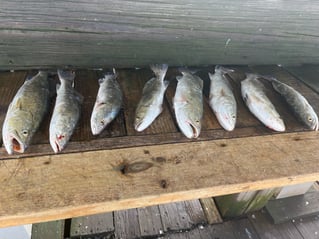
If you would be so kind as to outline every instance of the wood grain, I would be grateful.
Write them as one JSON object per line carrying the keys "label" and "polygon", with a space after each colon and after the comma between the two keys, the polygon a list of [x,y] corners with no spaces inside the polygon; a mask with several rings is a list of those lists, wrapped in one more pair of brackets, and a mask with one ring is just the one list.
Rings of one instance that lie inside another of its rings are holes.
{"label": "wood grain", "polygon": [[223,221],[217,208],[213,198],[209,197],[210,198],[201,198],[200,201],[202,207],[206,217],[208,224],[211,224],[222,223]]}
{"label": "wood grain", "polygon": [[139,238],[141,235],[137,209],[133,208],[135,209],[123,210],[122,210],[114,212],[114,217],[115,233],[114,231],[115,238],[128,239],[135,238]]}
{"label": "wood grain", "polygon": [[256,190],[295,184],[310,181],[316,181],[319,177],[318,167],[314,167],[319,153],[318,136],[316,132],[280,134],[266,136],[216,140],[202,142],[180,143],[172,145],[149,146],[68,154],[62,155],[46,156],[0,161],[0,188],[2,192],[0,196],[0,226],[5,226],[29,223],[81,216],[117,210],[165,203]]}
{"label": "wood grain", "polygon": [[208,3],[204,0],[196,1],[192,0],[174,1],[169,0],[157,1],[126,1],[120,2],[112,0],[105,1],[99,0],[92,2],[86,0],[76,1],[36,1],[28,2],[20,0],[8,1],[1,0],[1,8],[0,33],[1,37],[0,52],[0,65],[2,69],[52,67],[70,65],[81,67],[130,66],[129,67],[145,65],[158,62],[166,62],[172,65],[228,64],[266,64],[319,63],[318,50],[318,36],[316,32],[318,24],[319,4],[314,1],[294,1],[290,2],[274,1],[250,0],[243,3],[233,0],[226,4],[221,1],[213,0]]}
{"label": "wood grain", "polygon": [[57,221],[53,221],[42,223],[37,223],[32,225],[32,230],[31,239],[40,239],[47,238],[64,239],[64,231],[65,221],[63,220],[59,220]]}
{"label": "wood grain", "polygon": [[158,205],[154,206],[138,208],[138,217],[140,228],[141,236],[149,236],[160,235],[164,233],[164,230],[163,225],[161,220],[161,216]]}

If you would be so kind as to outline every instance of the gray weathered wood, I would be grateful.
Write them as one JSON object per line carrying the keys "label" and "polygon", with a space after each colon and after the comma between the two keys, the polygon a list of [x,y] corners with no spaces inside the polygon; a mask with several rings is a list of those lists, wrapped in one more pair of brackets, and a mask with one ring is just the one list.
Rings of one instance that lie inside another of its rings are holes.
{"label": "gray weathered wood", "polygon": [[253,226],[250,221],[246,218],[243,219],[230,221],[229,223],[232,225],[233,231],[234,234],[236,239],[259,239],[259,237]]}
{"label": "gray weathered wood", "polygon": [[256,211],[264,207],[269,200],[274,194],[277,190],[276,188],[272,188],[270,189],[262,190],[258,191],[253,200],[251,201],[249,205],[245,210],[245,214],[249,213],[250,212]]}
{"label": "gray weathered wood", "polygon": [[303,236],[304,239],[315,239],[319,238],[319,215],[314,216],[308,217],[297,219],[299,220],[293,220],[293,222],[294,224]]}
{"label": "gray weathered wood", "polygon": [[297,229],[292,222],[288,222],[280,224],[273,224],[269,218],[267,216],[265,212],[257,212],[250,215],[249,218],[260,238],[265,239],[286,239],[290,238],[299,239],[303,239],[302,235],[300,233]]}
{"label": "gray weathered wood", "polygon": [[138,217],[140,228],[141,236],[143,236],[160,235],[164,233],[164,230],[163,225],[161,219],[161,215],[158,206],[150,206],[148,207],[138,208]]}
{"label": "gray weathered wood", "polygon": [[305,194],[312,186],[315,183],[313,182],[308,182],[304,183],[295,185],[291,185],[280,188],[274,195],[276,199],[279,199],[294,196]]}
{"label": "gray weathered wood", "polygon": [[207,221],[205,216],[204,211],[201,205],[199,200],[186,200],[188,201],[184,201],[185,207],[185,209],[189,217],[191,225],[194,226],[203,224],[207,224]]}
{"label": "gray weathered wood", "polygon": [[111,213],[105,213],[103,214],[97,214],[95,215],[82,217],[72,218],[71,222],[70,235],[72,237],[89,235],[100,234],[105,234],[110,233],[114,231],[113,214]]}
{"label": "gray weathered wood", "polygon": [[219,63],[227,64],[307,63],[319,63],[319,57],[317,51],[319,44],[317,30],[319,23],[319,3],[315,1],[272,1],[252,0],[241,2],[234,0],[225,2],[216,0],[206,1],[185,0],[181,1],[164,0],[160,1],[116,1],[112,0],[104,1],[100,0],[92,1],[83,0],[79,1],[29,1],[17,0],[7,1],[1,0],[0,34],[1,38],[0,51],[0,68],[51,67],[59,65],[92,66],[127,66],[146,65],[153,62],[166,62],[172,65],[193,65]]}
{"label": "gray weathered wood", "polygon": [[53,221],[41,223],[37,223],[32,225],[32,234],[31,239],[39,239],[48,238],[63,239],[64,237],[64,220],[60,220],[56,221]]}
{"label": "gray weathered wood", "polygon": [[223,221],[217,208],[213,198],[203,198],[199,200],[201,201],[200,202],[206,217],[208,224],[212,224],[219,223],[223,222]]}
{"label": "gray weathered wood", "polygon": [[266,207],[267,210],[274,222],[275,223],[279,223],[294,219],[300,218],[306,216],[315,215],[319,214],[319,192],[310,192],[303,195],[274,200],[269,201]]}
{"label": "gray weathered wood", "polygon": [[141,236],[140,228],[137,209],[129,209],[127,210],[115,211],[114,214],[115,238],[127,239],[136,238]]}

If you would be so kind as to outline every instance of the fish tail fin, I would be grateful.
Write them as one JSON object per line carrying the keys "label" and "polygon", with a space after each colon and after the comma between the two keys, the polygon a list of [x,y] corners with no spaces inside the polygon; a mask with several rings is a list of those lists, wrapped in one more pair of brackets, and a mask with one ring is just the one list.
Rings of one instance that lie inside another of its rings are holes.
{"label": "fish tail fin", "polygon": [[113,67],[112,72],[106,72],[104,73],[104,77],[99,79],[99,84],[103,83],[104,81],[109,79],[113,79],[113,80],[117,78],[117,74],[115,68],[114,69]]}
{"label": "fish tail fin", "polygon": [[71,70],[66,70],[58,69],[57,71],[59,79],[60,79],[62,85],[63,84],[70,84],[73,88],[74,86],[74,84],[75,72]]}
{"label": "fish tail fin", "polygon": [[273,82],[279,82],[279,81],[276,77],[269,75],[260,75],[260,78],[262,78],[268,81]]}
{"label": "fish tail fin", "polygon": [[188,74],[194,74],[198,72],[200,70],[195,68],[180,67],[178,69],[183,75]]}
{"label": "fish tail fin", "polygon": [[168,65],[166,64],[154,64],[150,65],[151,70],[154,72],[155,76],[162,80],[163,81],[165,77],[166,73],[168,69]]}
{"label": "fish tail fin", "polygon": [[219,71],[224,74],[230,73],[234,72],[234,70],[226,67],[224,67],[220,65],[216,65],[215,68],[215,72]]}

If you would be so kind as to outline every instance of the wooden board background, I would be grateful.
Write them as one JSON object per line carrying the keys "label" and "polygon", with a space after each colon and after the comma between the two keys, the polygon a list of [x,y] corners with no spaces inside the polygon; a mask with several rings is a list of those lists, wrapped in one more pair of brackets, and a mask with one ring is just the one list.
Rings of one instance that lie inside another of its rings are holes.
{"label": "wooden board background", "polygon": [[93,67],[118,66],[124,67],[143,66],[153,63],[165,62],[171,65],[238,64],[290,64],[319,63],[318,49],[319,45],[317,30],[319,23],[319,2],[304,0],[298,1],[274,1],[252,0],[241,2],[233,0],[227,2],[216,0],[191,0],[131,1],[97,0],[93,1],[83,0],[74,2],[67,0],[59,1],[39,0],[31,1],[15,0],[9,1],[1,0],[0,35],[0,69],[43,68],[70,65],[77,67]]}

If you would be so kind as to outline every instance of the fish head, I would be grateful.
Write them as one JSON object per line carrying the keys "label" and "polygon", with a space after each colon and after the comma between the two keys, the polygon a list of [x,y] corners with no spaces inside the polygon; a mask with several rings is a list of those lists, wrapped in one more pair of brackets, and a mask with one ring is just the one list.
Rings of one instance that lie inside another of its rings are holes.
{"label": "fish head", "polygon": [[55,131],[52,135],[50,131],[50,143],[52,148],[55,153],[58,153],[62,151],[65,147],[69,140],[70,136],[71,135],[67,132],[59,131]]}
{"label": "fish head", "polygon": [[306,111],[306,118],[305,122],[307,126],[313,130],[318,131],[318,117],[316,113],[311,109],[310,111],[309,109],[307,113]]}
{"label": "fish head", "polygon": [[93,112],[91,118],[91,130],[93,135],[97,135],[101,133],[105,128],[115,117],[117,113],[117,111],[112,111],[109,113],[105,115],[105,111],[101,110],[96,110],[98,111]]}
{"label": "fish head", "polygon": [[236,111],[226,111],[222,110],[224,111],[215,112],[215,114],[218,119],[218,121],[223,128],[228,131],[232,131],[235,127],[237,115],[236,117]]}
{"label": "fish head", "polygon": [[183,134],[188,138],[196,138],[199,136],[201,129],[201,119],[198,115],[194,114],[187,114],[187,112],[180,111],[180,113],[177,113],[176,116],[178,124],[179,127]]}
{"label": "fish head", "polygon": [[136,111],[134,126],[136,131],[140,132],[144,130],[148,127],[149,127],[156,117],[160,114],[162,110],[161,106],[157,107],[158,106],[153,106],[149,105],[151,106],[146,106],[138,107],[138,109]]}
{"label": "fish head", "polygon": [[13,154],[13,152],[24,153],[29,144],[34,133],[34,131],[32,128],[32,123],[28,117],[22,117],[9,117],[6,121],[3,128],[3,142],[8,154]]}

